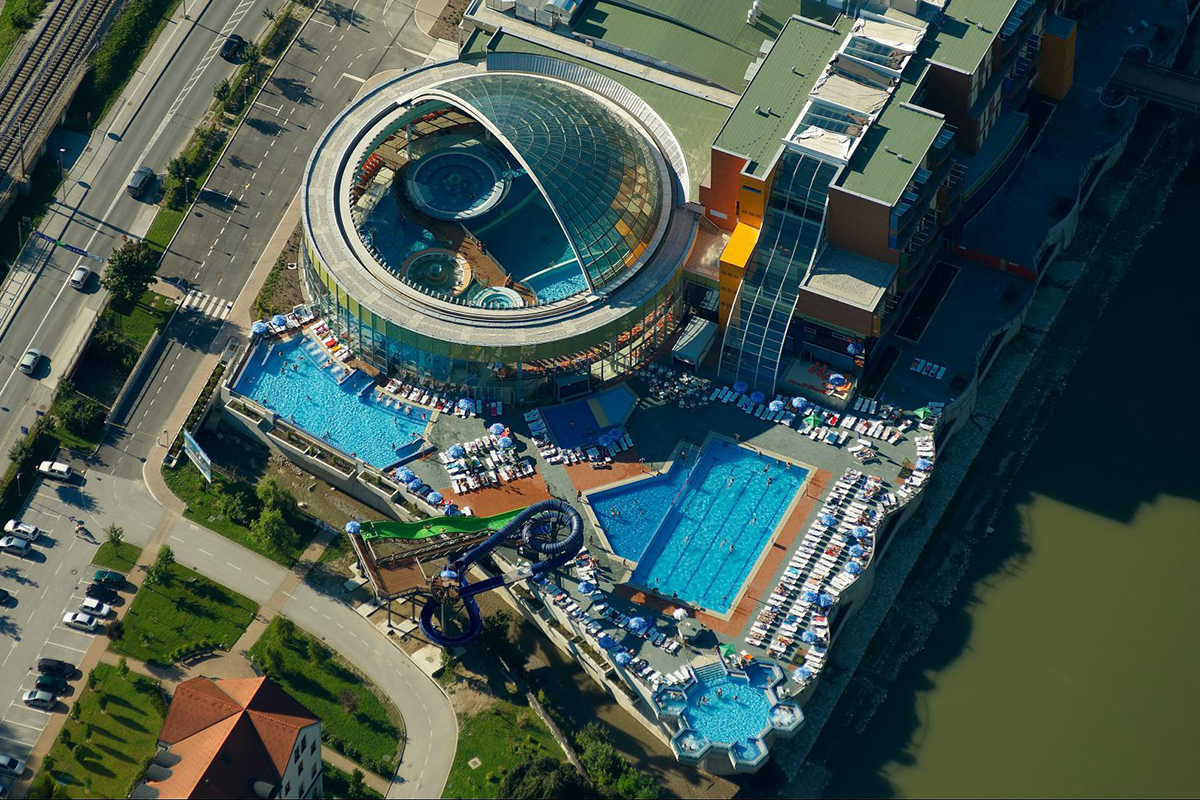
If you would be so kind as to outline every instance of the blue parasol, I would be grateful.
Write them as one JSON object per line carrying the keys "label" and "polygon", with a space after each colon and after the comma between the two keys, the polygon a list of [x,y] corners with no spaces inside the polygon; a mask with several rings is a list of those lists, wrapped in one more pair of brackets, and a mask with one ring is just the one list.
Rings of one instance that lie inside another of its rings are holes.
{"label": "blue parasol", "polygon": [[448,579],[458,579],[458,574],[454,571],[450,569],[443,569],[439,574],[440,577]]}
{"label": "blue parasol", "polygon": [[612,445],[614,441],[612,435],[608,433],[604,433],[599,436],[598,440],[598,444],[603,447],[608,447]]}
{"label": "blue parasol", "polygon": [[260,335],[265,333],[269,330],[269,326],[265,323],[261,321],[254,321],[251,326],[251,332],[255,335]]}
{"label": "blue parasol", "polygon": [[923,457],[917,460],[915,467],[917,470],[926,471],[930,470],[933,465],[933,461],[927,458]]}
{"label": "blue parasol", "polygon": [[360,532],[361,528],[361,523],[357,520],[352,519],[345,524],[344,529],[347,533],[356,534]]}
{"label": "blue parasol", "polygon": [[614,657],[614,661],[617,665],[626,666],[630,664],[632,660],[632,656],[628,653],[623,651],[618,653]]}
{"label": "blue parasol", "polygon": [[765,399],[765,395],[760,391],[755,391],[750,395],[750,399],[752,403],[757,404],[762,403]]}
{"label": "blue parasol", "polygon": [[855,561],[850,561],[845,565],[844,570],[847,574],[858,576],[862,571],[862,565]]}
{"label": "blue parasol", "polygon": [[600,647],[607,650],[617,646],[617,641],[607,634],[602,634],[597,641]]}
{"label": "blue parasol", "polygon": [[778,413],[784,410],[785,404],[782,400],[776,399],[777,400],[772,400],[768,406],[769,410],[773,413]]}
{"label": "blue parasol", "polygon": [[839,373],[834,373],[826,381],[831,385],[837,387],[842,386],[848,383],[847,377]]}
{"label": "blue parasol", "polygon": [[281,314],[275,314],[271,319],[271,324],[277,327],[285,327],[287,322],[286,318]]}
{"label": "blue parasol", "polygon": [[578,589],[581,593],[585,594],[589,594],[596,590],[596,585],[589,581],[584,581],[579,584]]}
{"label": "blue parasol", "polygon": [[640,630],[645,628],[648,624],[647,620],[639,615],[630,619],[628,623],[629,628],[633,630]]}
{"label": "blue parasol", "polygon": [[812,678],[813,674],[810,668],[803,666],[801,666],[792,671],[792,678],[799,682],[804,682]]}
{"label": "blue parasol", "polygon": [[817,596],[816,605],[821,608],[826,609],[832,606],[835,602],[833,597],[826,593],[821,593]]}
{"label": "blue parasol", "polygon": [[438,505],[442,503],[444,498],[441,494],[435,491],[429,494],[426,498],[428,502],[434,505]]}
{"label": "blue parasol", "polygon": [[465,398],[460,398],[457,402],[457,408],[464,410],[470,410],[474,408],[474,403],[472,399],[464,397]]}
{"label": "blue parasol", "polygon": [[748,384],[743,381],[738,381],[733,384],[732,389],[735,393],[740,394],[744,393],[748,389]]}
{"label": "blue parasol", "polygon": [[456,444],[447,449],[447,455],[452,459],[461,459],[465,454],[465,448],[460,444]]}
{"label": "blue parasol", "polygon": [[868,537],[870,534],[870,529],[862,525],[854,527],[850,532],[851,536],[857,539],[862,539]]}
{"label": "blue parasol", "polygon": [[837,524],[837,518],[831,514],[826,514],[821,516],[818,521],[825,527],[830,527]]}
{"label": "blue parasol", "polygon": [[799,409],[803,408],[806,403],[805,399],[799,396],[797,396],[792,398],[791,402],[791,406],[794,408]]}
{"label": "blue parasol", "polygon": [[417,476],[415,474],[410,468],[402,466],[396,470],[396,478],[401,482],[406,484]]}
{"label": "blue parasol", "polygon": [[848,551],[851,557],[860,558],[864,556],[867,550],[860,544],[856,544],[851,546]]}
{"label": "blue parasol", "polygon": [[506,431],[506,426],[499,422],[495,422],[489,426],[488,431],[491,435],[498,436],[502,435]]}
{"label": "blue parasol", "polygon": [[505,436],[498,439],[497,444],[500,448],[505,449],[512,449],[515,445],[514,441],[511,437]]}
{"label": "blue parasol", "polygon": [[443,513],[448,516],[457,516],[461,513],[457,505],[453,503],[447,503],[443,509]]}
{"label": "blue parasol", "polygon": [[801,635],[801,641],[806,644],[814,644],[818,642],[819,638],[817,634],[810,630],[805,630]]}
{"label": "blue parasol", "polygon": [[852,342],[847,345],[846,352],[851,355],[855,356],[863,354],[864,350],[863,346],[860,343]]}
{"label": "blue parasol", "polygon": [[801,593],[801,598],[804,602],[809,603],[813,603],[817,601],[818,597],[817,592],[810,590],[806,590]]}
{"label": "blue parasol", "polygon": [[415,491],[423,485],[423,481],[418,477],[414,476],[413,478],[409,480],[406,484],[409,489]]}

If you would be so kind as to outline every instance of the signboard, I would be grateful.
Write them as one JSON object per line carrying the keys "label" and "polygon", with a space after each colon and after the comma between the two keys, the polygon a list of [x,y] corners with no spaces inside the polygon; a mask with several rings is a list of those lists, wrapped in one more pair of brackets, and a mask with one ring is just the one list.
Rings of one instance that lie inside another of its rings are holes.
{"label": "signboard", "polygon": [[91,254],[84,250],[75,246],[65,243],[39,231],[32,232],[34,236],[53,243],[57,246],[76,254],[93,260],[100,263],[104,260],[101,257]]}
{"label": "signboard", "polygon": [[184,442],[184,450],[190,460],[194,463],[205,478],[207,482],[212,483],[212,470],[211,461],[192,436],[187,430],[182,431]]}

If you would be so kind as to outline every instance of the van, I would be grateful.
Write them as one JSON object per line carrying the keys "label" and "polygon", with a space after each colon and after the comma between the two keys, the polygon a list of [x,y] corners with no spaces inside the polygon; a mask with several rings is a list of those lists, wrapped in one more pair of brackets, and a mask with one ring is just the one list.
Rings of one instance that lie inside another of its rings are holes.
{"label": "van", "polygon": [[127,191],[133,198],[139,198],[143,196],[153,184],[155,178],[155,174],[153,170],[145,165],[139,167],[131,174],[127,183]]}

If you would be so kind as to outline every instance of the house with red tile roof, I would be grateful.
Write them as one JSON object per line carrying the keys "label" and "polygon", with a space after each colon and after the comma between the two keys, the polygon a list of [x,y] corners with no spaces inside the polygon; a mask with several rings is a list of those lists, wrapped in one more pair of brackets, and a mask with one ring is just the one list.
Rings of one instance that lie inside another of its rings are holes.
{"label": "house with red tile roof", "polygon": [[321,721],[274,682],[261,677],[250,679],[218,680],[195,678],[178,685],[159,735],[159,752],[142,782],[131,796],[141,798],[322,798]]}

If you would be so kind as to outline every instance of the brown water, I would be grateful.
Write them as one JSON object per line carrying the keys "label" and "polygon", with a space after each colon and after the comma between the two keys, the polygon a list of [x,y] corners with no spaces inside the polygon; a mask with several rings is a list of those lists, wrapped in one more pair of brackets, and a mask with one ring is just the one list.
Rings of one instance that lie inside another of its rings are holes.
{"label": "brown water", "polygon": [[1177,182],[1157,229],[1148,236],[1062,391],[1048,424],[1013,483],[991,536],[980,542],[962,586],[923,650],[907,664],[863,735],[840,742],[828,794],[835,796],[1192,796],[1200,794],[1200,771],[1194,751],[1200,740],[1200,623],[1200,468],[1200,390],[1195,329],[1200,316],[1200,272],[1195,254],[1195,209],[1200,208],[1200,164],[1193,163]]}

